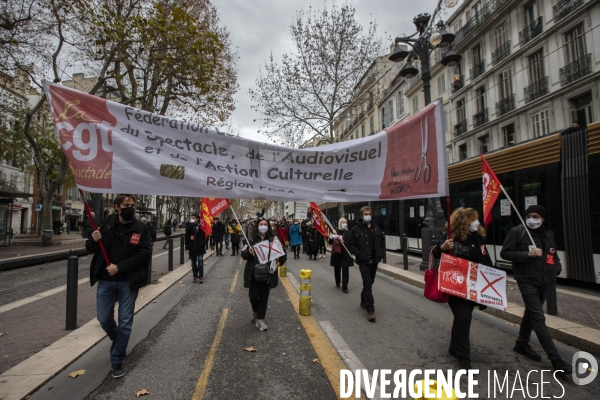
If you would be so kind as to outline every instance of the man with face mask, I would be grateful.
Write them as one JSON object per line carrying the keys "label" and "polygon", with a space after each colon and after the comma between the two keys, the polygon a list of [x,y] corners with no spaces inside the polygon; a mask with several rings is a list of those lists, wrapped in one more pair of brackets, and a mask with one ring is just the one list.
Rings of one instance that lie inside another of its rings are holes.
{"label": "man with face mask", "polygon": [[353,227],[345,242],[348,249],[355,257],[355,261],[359,266],[363,283],[363,289],[361,293],[361,301],[360,306],[367,310],[367,320],[370,322],[375,322],[374,298],[372,292],[372,287],[377,269],[378,264],[383,258],[385,250],[385,237],[379,226],[372,224],[372,210],[369,206],[365,206],[360,209],[360,222]]}
{"label": "man with face mask", "polygon": [[[546,209],[540,205],[530,205],[525,212],[526,223],[527,227],[521,225],[511,229],[508,233],[500,253],[500,257],[513,263],[514,276],[522,296],[525,307],[524,315],[520,325],[519,335],[513,350],[535,361],[541,361],[542,357],[530,347],[529,342],[532,331],[534,330],[542,347],[550,360],[555,371],[561,370],[565,374],[572,374],[572,367],[561,358],[546,326],[543,308],[548,288],[555,284],[557,275],[561,274],[562,268],[556,249],[553,232],[543,224],[546,217]],[[535,243],[531,243],[527,230]]]}
{"label": "man with face mask", "polygon": [[[112,342],[110,350],[112,377],[121,378],[125,373],[122,365],[132,328],[135,304],[139,289],[147,284],[147,269],[152,255],[152,241],[149,229],[135,218],[135,198],[128,194],[120,194],[114,200],[114,208],[116,212],[105,218],[91,235],[92,240],[88,240],[86,244],[87,251],[94,254],[90,266],[90,282],[92,286],[98,282],[96,304],[98,321]],[[110,264],[106,263],[99,245],[100,239],[104,244]],[[118,312],[118,324],[114,318],[114,309],[117,302],[119,303]]]}
{"label": "man with face mask", "polygon": [[190,218],[188,227],[186,228],[185,239],[185,250],[191,260],[193,276],[193,283],[204,283],[204,279],[203,274],[204,270],[203,265],[203,257],[206,251],[205,240],[205,235],[203,230],[199,228],[199,214],[193,214]]}

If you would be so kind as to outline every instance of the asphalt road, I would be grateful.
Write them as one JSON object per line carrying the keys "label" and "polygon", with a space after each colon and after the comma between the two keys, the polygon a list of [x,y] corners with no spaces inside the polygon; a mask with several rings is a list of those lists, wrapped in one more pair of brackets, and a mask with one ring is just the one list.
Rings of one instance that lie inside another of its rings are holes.
{"label": "asphalt road", "polygon": [[[225,253],[225,257],[208,259],[205,285],[193,284],[189,275],[183,280],[185,286],[176,284],[136,316],[129,355],[125,362],[126,377],[116,380],[110,377],[109,343],[105,340],[33,395],[30,399],[119,399],[134,398],[135,392],[144,389],[149,391],[148,399],[257,399],[333,399],[337,397],[320,363],[312,362],[317,356],[305,331],[282,285],[272,291],[266,320],[270,330],[261,333],[250,321],[251,310],[241,277],[243,266],[239,258]],[[366,312],[359,307],[361,284],[358,268],[350,268],[349,295],[336,288],[328,258],[309,261],[303,254],[300,260],[288,260],[288,274],[298,278],[301,267],[313,270],[312,314],[324,329],[345,360],[354,368],[366,368],[373,377],[375,370],[458,369],[458,362],[447,354],[452,315],[447,305],[430,302],[423,297],[422,290],[382,275],[377,276],[374,288],[377,323],[366,321]],[[492,316],[475,310],[471,331],[472,365],[480,370],[475,391],[482,398],[541,398],[540,386],[544,396],[571,400],[599,398],[600,378],[588,386],[576,386],[570,377],[553,378],[552,372],[546,372],[541,386],[540,370],[552,370],[549,361],[535,362],[526,359],[512,351],[518,328]],[[508,373],[508,381],[503,390],[488,394],[488,373],[499,376],[501,382]],[[558,343],[561,354],[570,361],[575,349]],[[85,368],[86,374],[75,379],[67,377],[68,372]],[[254,354],[243,350],[250,346],[258,350]],[[533,348],[542,352],[534,338]],[[466,389],[466,382],[462,379],[460,387]],[[215,337],[221,338],[216,347]]]}

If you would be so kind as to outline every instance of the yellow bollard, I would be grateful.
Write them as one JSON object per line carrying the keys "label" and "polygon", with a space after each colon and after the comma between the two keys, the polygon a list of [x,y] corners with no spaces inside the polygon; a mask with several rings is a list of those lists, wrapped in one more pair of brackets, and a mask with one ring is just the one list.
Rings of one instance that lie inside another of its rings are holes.
{"label": "yellow bollard", "polygon": [[[437,397],[437,381],[433,380],[431,381],[432,383],[429,387],[425,387],[425,380],[421,380],[420,383],[423,387],[423,396],[413,400],[431,399],[436,400],[459,400],[453,388],[452,391],[452,397],[447,397],[443,388],[441,392],[441,397]],[[418,382],[415,386],[415,392],[417,392],[418,386]]]}
{"label": "yellow bollard", "polygon": [[282,277],[286,277],[287,275],[287,266],[283,265],[281,266],[279,266],[279,276]]}
{"label": "yellow bollard", "polygon": [[312,271],[308,269],[301,269],[300,272],[301,283],[300,286],[299,309],[299,314],[303,316],[309,316],[311,313],[311,289],[312,291],[311,279]]}

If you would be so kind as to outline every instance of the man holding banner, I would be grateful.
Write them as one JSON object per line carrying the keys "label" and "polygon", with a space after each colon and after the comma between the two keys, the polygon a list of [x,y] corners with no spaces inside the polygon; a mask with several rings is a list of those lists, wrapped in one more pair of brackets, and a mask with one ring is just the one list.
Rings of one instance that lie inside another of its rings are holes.
{"label": "man holding banner", "polygon": [[554,238],[554,233],[543,224],[546,217],[546,209],[540,205],[530,205],[525,212],[526,226],[520,225],[511,229],[508,233],[499,256],[512,262],[514,274],[525,305],[525,312],[520,325],[519,335],[513,350],[535,361],[541,361],[542,357],[531,348],[529,342],[532,331],[535,331],[536,335],[552,364],[554,370],[561,370],[566,374],[572,374],[572,367],[561,358],[546,326],[543,308],[548,288],[555,284],[557,276],[561,273],[562,269],[556,249]]}
{"label": "man holding banner", "polygon": [[372,210],[369,206],[365,206],[360,209],[360,216],[359,223],[353,227],[346,243],[346,247],[355,257],[356,262],[359,266],[363,283],[363,289],[361,293],[361,301],[360,306],[367,310],[367,320],[371,322],[376,322],[375,318],[374,299],[372,289],[377,269],[378,263],[383,259],[385,250],[385,237],[379,226],[372,224]]}

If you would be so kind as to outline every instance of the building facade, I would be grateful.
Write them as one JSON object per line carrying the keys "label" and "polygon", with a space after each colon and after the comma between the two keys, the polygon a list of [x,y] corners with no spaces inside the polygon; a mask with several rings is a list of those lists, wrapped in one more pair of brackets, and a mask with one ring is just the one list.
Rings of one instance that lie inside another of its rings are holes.
{"label": "building facade", "polygon": [[483,154],[547,135],[570,127],[576,122],[582,127],[600,118],[600,105],[597,101],[600,81],[600,30],[596,25],[600,18],[600,10],[593,0],[537,0],[531,1],[505,0],[465,1],[447,21],[455,32],[454,50],[462,56],[462,60],[454,70],[449,72],[451,90],[449,107],[445,107],[450,128],[449,163],[455,163]]}

